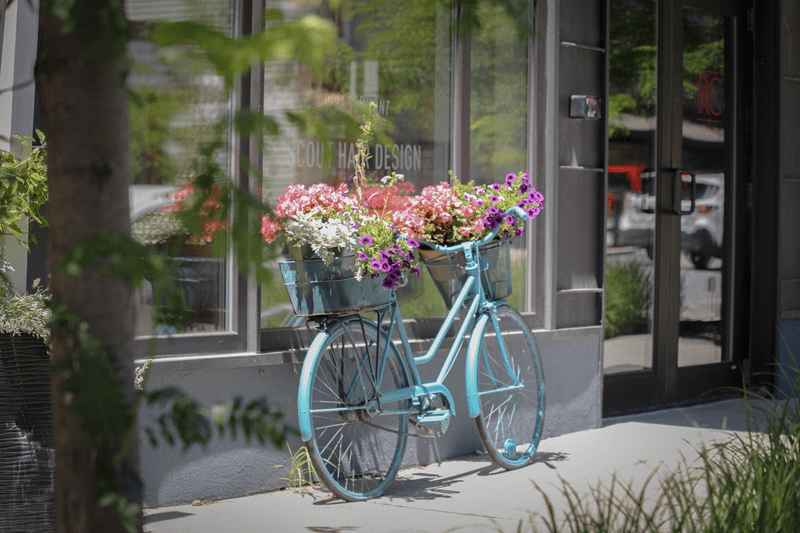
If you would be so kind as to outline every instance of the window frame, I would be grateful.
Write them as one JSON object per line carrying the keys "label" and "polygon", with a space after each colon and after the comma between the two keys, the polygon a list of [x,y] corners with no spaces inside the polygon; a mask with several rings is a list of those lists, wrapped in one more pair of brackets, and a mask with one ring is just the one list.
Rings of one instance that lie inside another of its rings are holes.
{"label": "window frame", "polygon": [[[209,332],[191,332],[172,335],[147,335],[134,337],[134,349],[137,359],[159,358],[177,356],[247,353],[256,353],[259,349],[257,332],[247,325],[257,319],[257,288],[252,277],[237,271],[232,251],[226,255],[225,295],[226,317],[224,330]],[[236,186],[245,187],[252,192],[257,191],[257,179],[243,170],[240,161],[243,156],[250,157],[253,162],[261,157],[257,147],[257,140],[240,135],[232,129],[229,158],[232,177]],[[262,3],[257,1],[232,0],[233,18],[233,37],[252,35],[262,17]],[[259,100],[253,96],[263,92],[263,87],[259,87],[258,65],[254,65],[248,73],[240,76],[231,96],[233,117],[239,110],[250,107],[254,101],[257,107]]]}

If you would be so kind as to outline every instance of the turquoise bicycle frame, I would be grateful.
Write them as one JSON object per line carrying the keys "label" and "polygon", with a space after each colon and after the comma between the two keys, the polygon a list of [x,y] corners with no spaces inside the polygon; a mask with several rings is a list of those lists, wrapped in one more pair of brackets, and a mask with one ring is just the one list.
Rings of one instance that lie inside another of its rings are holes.
{"label": "turquoise bicycle frame", "polygon": [[[443,383],[454,364],[467,333],[474,328],[483,331],[492,314],[482,312],[475,323],[474,319],[480,310],[488,310],[503,304],[504,300],[490,301],[485,299],[483,287],[479,280],[480,251],[476,242],[470,242],[448,247],[436,247],[441,250],[450,252],[463,251],[466,261],[467,278],[430,347],[423,356],[411,357],[412,351],[395,295],[390,304],[379,311],[379,331],[386,336],[387,342],[383,343],[383,350],[398,349],[391,340],[396,325],[403,351],[399,353],[411,382],[410,386],[382,393],[381,400],[388,403],[409,399],[423,402],[438,394],[445,398],[451,416],[455,415],[455,404],[451,393]],[[447,333],[464,303],[471,295],[472,299],[464,320],[456,336],[438,376],[434,382],[422,383],[416,366],[431,361],[443,343]],[[466,390],[468,413],[473,418],[481,414],[476,380],[469,378],[476,375],[481,338],[471,337],[467,350],[466,375]],[[298,404],[303,405],[302,398],[310,397],[311,378],[313,369],[307,357],[301,372],[298,394]],[[312,438],[311,412],[300,407],[298,414],[300,435],[305,443]],[[317,354],[327,338],[327,334],[318,334],[306,354]],[[383,314],[387,309],[390,317],[385,326],[381,325]],[[508,361],[505,345],[501,342],[504,360]],[[419,414],[418,408],[408,410],[408,415]],[[358,407],[368,409],[377,405],[367,405]],[[484,241],[489,242],[495,235],[491,235]]]}

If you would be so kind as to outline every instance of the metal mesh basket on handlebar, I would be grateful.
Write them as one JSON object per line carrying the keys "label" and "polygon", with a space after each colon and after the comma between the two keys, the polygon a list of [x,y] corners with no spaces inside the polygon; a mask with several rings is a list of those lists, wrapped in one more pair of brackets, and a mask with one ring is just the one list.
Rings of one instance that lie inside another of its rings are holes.
{"label": "metal mesh basket on handlebar", "polygon": [[[512,292],[512,286],[510,252],[510,239],[501,239],[479,246],[481,279],[488,300],[497,300],[507,298]],[[468,276],[466,269],[466,259],[463,252],[443,252],[435,250],[419,250],[423,262],[428,270],[448,308],[452,306],[462,288]]]}
{"label": "metal mesh basket on handlebar", "polygon": [[300,261],[288,261],[279,263],[281,272],[295,315],[304,316],[335,314],[347,314],[380,307],[391,303],[394,291],[382,287],[382,277],[371,278],[368,276],[359,281],[354,276],[352,260],[338,258],[327,265],[320,259],[312,259]]}

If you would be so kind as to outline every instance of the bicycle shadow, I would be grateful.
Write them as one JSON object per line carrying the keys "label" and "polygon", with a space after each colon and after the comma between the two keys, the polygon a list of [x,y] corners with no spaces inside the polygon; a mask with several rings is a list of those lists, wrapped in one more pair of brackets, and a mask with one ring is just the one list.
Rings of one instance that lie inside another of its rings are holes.
{"label": "bicycle shadow", "polygon": [[[442,474],[425,470],[437,464],[406,469],[400,471],[391,486],[381,498],[392,500],[425,501],[446,498],[452,498],[460,494],[459,485],[472,476],[480,477],[501,475],[508,471],[492,462],[490,456],[484,452],[478,455],[463,456],[447,462],[451,465],[458,463],[483,463],[483,466],[452,474]],[[534,456],[534,460],[527,468],[534,464],[543,463],[551,469],[555,469],[553,462],[565,461],[569,458],[568,454],[561,452],[537,452]],[[342,504],[347,503],[337,498],[317,499],[313,505],[321,505]]]}

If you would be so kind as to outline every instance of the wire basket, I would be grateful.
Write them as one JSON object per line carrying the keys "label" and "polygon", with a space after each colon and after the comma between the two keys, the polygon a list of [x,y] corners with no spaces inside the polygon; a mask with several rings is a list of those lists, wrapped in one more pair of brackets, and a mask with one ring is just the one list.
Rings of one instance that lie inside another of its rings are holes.
{"label": "wire basket", "polygon": [[[510,252],[510,239],[505,239],[490,242],[479,247],[480,253],[480,261],[481,279],[487,299],[494,301],[506,298],[512,293],[512,286]],[[423,262],[428,270],[448,308],[452,306],[459,294],[468,276],[466,269],[466,259],[463,252],[443,252],[435,250],[419,250]]]}
{"label": "wire basket", "polygon": [[355,278],[352,268],[352,258],[338,258],[326,265],[321,259],[311,259],[299,261],[288,261],[279,263],[281,272],[295,315],[305,316],[353,313],[385,306],[392,302],[395,292],[382,286],[382,277],[366,277],[359,281]]}

